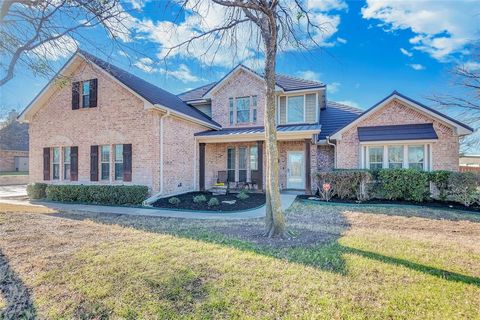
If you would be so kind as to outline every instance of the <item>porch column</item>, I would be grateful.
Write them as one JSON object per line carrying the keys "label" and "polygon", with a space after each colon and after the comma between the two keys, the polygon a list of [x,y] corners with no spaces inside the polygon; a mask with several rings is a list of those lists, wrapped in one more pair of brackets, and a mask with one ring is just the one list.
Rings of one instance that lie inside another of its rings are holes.
{"label": "porch column", "polygon": [[258,171],[260,179],[259,178],[258,185],[258,189],[263,191],[263,141],[257,141],[258,162]]}
{"label": "porch column", "polygon": [[311,194],[311,139],[306,139],[305,142],[305,190],[306,194]]}
{"label": "porch column", "polygon": [[205,143],[200,143],[199,146],[199,187],[201,191],[204,191],[205,189]]}

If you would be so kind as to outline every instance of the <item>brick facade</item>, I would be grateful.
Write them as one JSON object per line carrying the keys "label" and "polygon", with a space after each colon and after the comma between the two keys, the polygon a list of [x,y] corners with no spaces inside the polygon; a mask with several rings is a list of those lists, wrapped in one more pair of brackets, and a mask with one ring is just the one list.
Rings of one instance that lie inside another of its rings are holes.
{"label": "brick facade", "polygon": [[453,128],[404,104],[396,99],[389,103],[389,104],[378,110],[362,121],[342,134],[342,139],[337,142],[337,168],[358,168],[360,165],[360,145],[357,132],[357,127],[371,126],[409,124],[426,123],[433,123],[433,125],[438,137],[438,141],[432,143],[432,154],[433,170],[449,170],[458,171],[458,165],[459,145],[458,136]]}

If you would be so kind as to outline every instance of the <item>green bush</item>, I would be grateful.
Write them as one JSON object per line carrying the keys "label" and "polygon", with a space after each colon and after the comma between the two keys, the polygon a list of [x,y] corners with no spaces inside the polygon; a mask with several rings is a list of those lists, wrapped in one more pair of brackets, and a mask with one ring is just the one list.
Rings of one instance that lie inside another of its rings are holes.
{"label": "green bush", "polygon": [[[372,174],[367,170],[336,170],[334,171],[330,171],[318,172],[315,178],[321,195],[326,199],[326,193],[336,196],[342,199],[356,199],[360,201],[364,201],[370,199],[369,184],[372,180]],[[329,190],[324,190],[324,185],[330,185]]]}
{"label": "green bush", "polygon": [[123,205],[140,205],[148,195],[148,188],[145,186],[140,186],[136,185],[132,186],[119,185],[121,186],[101,185],[48,185],[46,189],[46,197],[48,200],[68,202],[76,202],[98,204]]}
{"label": "green bush", "polygon": [[199,204],[199,203],[203,203],[207,201],[207,199],[205,195],[201,194],[193,197],[193,202]]}
{"label": "green bush", "polygon": [[236,196],[237,198],[241,200],[245,200],[249,198],[250,197],[246,191],[243,190],[239,192]]}
{"label": "green bush", "polygon": [[394,200],[402,200],[422,202],[429,198],[429,188],[428,184],[429,180],[429,174],[426,172],[413,169],[384,169],[379,171],[379,185],[385,199]]}
{"label": "green bush", "polygon": [[27,194],[30,199],[42,199],[46,198],[46,192],[47,184],[43,183],[33,183],[27,185]]}
{"label": "green bush", "polygon": [[478,187],[479,176],[472,172],[452,172],[449,176],[448,182],[449,190],[449,194],[452,196],[453,200],[459,202],[468,207],[476,201],[478,197],[477,187]]}
{"label": "green bush", "polygon": [[435,185],[438,190],[439,194],[439,199],[443,201],[447,201],[448,191],[448,187],[449,187],[448,183],[450,175],[452,172],[451,171],[443,170],[439,170],[437,171],[433,171],[429,173],[429,178],[431,182]]}
{"label": "green bush", "polygon": [[172,197],[168,199],[168,202],[173,205],[177,205],[181,203],[181,200],[179,198],[175,197]]}
{"label": "green bush", "polygon": [[220,205],[220,203],[218,199],[214,197],[212,197],[208,202],[207,204],[209,207],[218,206]]}

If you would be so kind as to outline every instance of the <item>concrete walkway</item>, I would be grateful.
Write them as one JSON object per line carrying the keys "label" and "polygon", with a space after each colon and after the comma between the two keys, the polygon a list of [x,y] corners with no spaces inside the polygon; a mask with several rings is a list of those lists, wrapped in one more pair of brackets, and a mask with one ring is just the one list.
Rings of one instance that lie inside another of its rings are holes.
{"label": "concrete walkway", "polygon": [[[20,200],[5,198],[0,198],[0,209],[1,207],[1,203],[20,204],[25,205],[44,206],[56,210],[64,210],[83,211],[97,213],[109,213],[130,215],[139,216],[168,217],[177,218],[211,220],[212,219],[248,219],[265,217],[265,206],[252,210],[240,212],[228,213],[217,213],[178,211],[165,209],[147,208],[140,208],[118,207],[93,205],[71,204],[37,201]],[[296,197],[294,194],[282,194],[281,197],[282,207],[285,211],[292,204]]]}

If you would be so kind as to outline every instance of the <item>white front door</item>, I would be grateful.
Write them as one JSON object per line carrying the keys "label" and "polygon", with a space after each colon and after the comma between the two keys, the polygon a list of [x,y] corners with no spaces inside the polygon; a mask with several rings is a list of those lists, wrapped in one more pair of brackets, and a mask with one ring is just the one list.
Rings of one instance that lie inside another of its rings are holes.
{"label": "white front door", "polygon": [[287,189],[305,189],[305,183],[304,179],[305,175],[305,170],[304,151],[288,151],[287,154],[288,158],[287,169]]}

